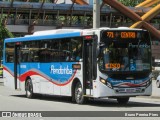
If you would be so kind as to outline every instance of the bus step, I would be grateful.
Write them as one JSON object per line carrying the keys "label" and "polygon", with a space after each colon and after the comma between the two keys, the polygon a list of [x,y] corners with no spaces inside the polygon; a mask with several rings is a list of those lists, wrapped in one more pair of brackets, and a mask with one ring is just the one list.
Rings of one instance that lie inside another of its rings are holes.
{"label": "bus step", "polygon": [[21,89],[19,87],[18,89],[14,89],[17,91],[21,91]]}
{"label": "bus step", "polygon": [[82,95],[85,97],[93,97],[93,95]]}

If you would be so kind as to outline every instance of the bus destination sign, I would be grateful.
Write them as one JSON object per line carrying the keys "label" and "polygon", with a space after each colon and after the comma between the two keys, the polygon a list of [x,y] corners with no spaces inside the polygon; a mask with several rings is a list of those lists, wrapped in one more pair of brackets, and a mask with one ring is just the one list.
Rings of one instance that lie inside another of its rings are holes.
{"label": "bus destination sign", "polygon": [[125,39],[134,39],[138,36],[136,36],[136,32],[126,31],[120,32],[122,31],[106,31],[105,33],[105,37],[112,39],[116,38]]}

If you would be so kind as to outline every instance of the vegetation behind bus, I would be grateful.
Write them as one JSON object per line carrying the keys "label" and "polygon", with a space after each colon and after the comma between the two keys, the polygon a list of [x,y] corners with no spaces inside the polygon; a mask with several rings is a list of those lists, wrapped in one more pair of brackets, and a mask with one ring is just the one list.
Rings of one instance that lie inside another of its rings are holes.
{"label": "vegetation behind bus", "polygon": [[[145,0],[117,0],[119,1],[126,6],[134,7],[135,6],[143,2]],[[158,3],[154,5],[160,4]]]}
{"label": "vegetation behind bus", "polygon": [[12,38],[15,36],[10,32],[9,31],[1,22],[0,24],[0,57],[2,60],[2,55],[3,47],[4,39],[7,38]]}
{"label": "vegetation behind bus", "polygon": [[2,57],[3,53],[3,47],[4,39],[7,38],[13,38],[14,37],[12,33],[8,31],[8,30],[2,22],[0,20],[0,61],[1,59],[0,68],[0,77],[3,77],[3,70],[2,61],[3,55]]}

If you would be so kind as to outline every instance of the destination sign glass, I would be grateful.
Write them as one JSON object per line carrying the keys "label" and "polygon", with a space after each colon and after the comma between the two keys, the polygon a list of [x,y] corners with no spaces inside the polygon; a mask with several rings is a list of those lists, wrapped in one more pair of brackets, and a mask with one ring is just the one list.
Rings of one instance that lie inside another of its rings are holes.
{"label": "destination sign glass", "polygon": [[105,39],[107,38],[108,39],[136,39],[140,37],[139,33],[134,31],[104,31],[102,34],[102,38],[106,38]]}

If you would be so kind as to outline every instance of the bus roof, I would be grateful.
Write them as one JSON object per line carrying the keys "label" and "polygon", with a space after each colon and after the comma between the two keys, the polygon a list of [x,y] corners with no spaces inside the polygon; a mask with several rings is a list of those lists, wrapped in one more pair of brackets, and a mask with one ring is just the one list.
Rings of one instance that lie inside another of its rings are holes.
{"label": "bus roof", "polygon": [[52,30],[38,31],[36,32],[32,35],[27,35],[23,37],[11,38],[5,39],[5,42],[19,42],[23,41],[38,40],[48,39],[59,38],[75,37],[81,36],[88,35],[93,35],[95,31],[108,30],[114,30],[112,31],[117,30],[115,31],[124,30],[140,30],[140,31],[143,29],[135,29],[126,27],[112,28],[104,27],[100,27],[102,28],[92,29],[58,29]]}
{"label": "bus roof", "polygon": [[39,31],[35,32],[32,34],[37,36],[38,35],[43,35],[56,34],[64,33],[75,32],[79,32],[83,30],[81,29],[58,29],[57,30],[53,30]]}
{"label": "bus roof", "polygon": [[51,39],[56,38],[60,38],[67,37],[65,38],[70,37],[74,37],[81,36],[81,33],[79,32],[69,32],[71,33],[66,33],[56,34],[42,35],[32,35],[23,37],[11,38],[5,39],[4,43],[5,42],[17,42],[26,41],[35,40],[36,42],[36,40]]}

